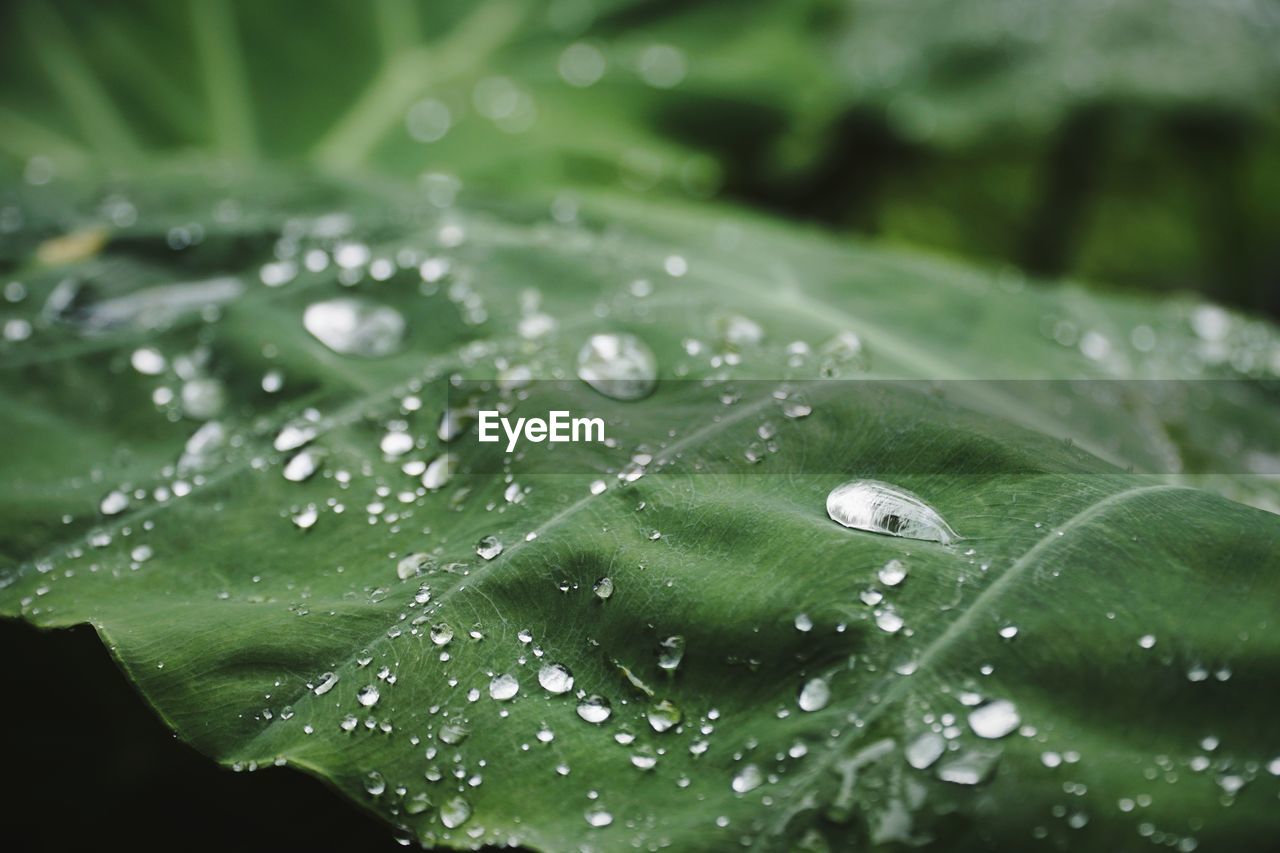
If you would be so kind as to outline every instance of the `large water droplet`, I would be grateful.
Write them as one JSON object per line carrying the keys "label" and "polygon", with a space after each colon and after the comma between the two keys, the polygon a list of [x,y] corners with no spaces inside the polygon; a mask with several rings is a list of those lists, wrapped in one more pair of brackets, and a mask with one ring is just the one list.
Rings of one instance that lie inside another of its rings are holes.
{"label": "large water droplet", "polygon": [[679,707],[668,700],[663,700],[650,706],[647,713],[647,718],[653,730],[660,733],[668,730],[678,724],[682,718],[682,713]]}
{"label": "large water droplet", "polygon": [[572,689],[574,684],[574,679],[570,671],[562,665],[557,663],[543,664],[539,671],[538,677],[540,685],[546,690],[554,694],[563,694]]}
{"label": "large water droplet", "polygon": [[886,483],[872,480],[854,480],[835,487],[828,495],[826,505],[829,517],[845,527],[919,540],[935,541],[946,545],[959,538],[935,510],[914,494]]}
{"label": "large water droplet", "polygon": [[899,585],[906,577],[908,573],[907,566],[901,561],[896,559],[892,559],[881,568],[878,573],[878,577],[881,583],[890,587]]}
{"label": "large water droplet", "polygon": [[911,767],[921,770],[929,767],[937,761],[945,751],[946,745],[945,739],[939,734],[931,731],[926,731],[914,738],[906,747],[904,751],[906,760]]}
{"label": "large water droplet", "polygon": [[733,791],[740,793],[746,793],[760,786],[763,781],[763,775],[759,767],[754,764],[747,764],[733,778],[731,786]]}
{"label": "large water droplet", "polygon": [[991,739],[1004,737],[1016,729],[1021,722],[1015,705],[1007,700],[996,700],[983,705],[969,714],[968,721],[971,729],[980,737]]}
{"label": "large water droplet", "polygon": [[364,780],[365,790],[372,796],[379,796],[386,791],[386,783],[382,774],[375,770],[367,773]]}
{"label": "large water droplet", "polygon": [[518,680],[512,674],[503,674],[495,677],[490,681],[489,692],[492,699],[499,701],[508,701],[515,697],[519,690]]}
{"label": "large water droplet", "polygon": [[479,540],[476,546],[476,553],[485,560],[493,560],[503,552],[503,544],[494,536],[487,536]]}
{"label": "large water droplet", "polygon": [[439,815],[441,822],[446,828],[453,829],[462,825],[471,817],[472,811],[470,804],[460,796],[455,796],[442,804]]}
{"label": "large water droplet", "polygon": [[118,514],[124,511],[129,505],[129,498],[125,493],[119,490],[114,490],[106,495],[101,501],[99,505],[100,512],[104,515],[110,516]]}
{"label": "large water droplet", "polygon": [[405,330],[405,320],[397,310],[388,306],[376,305],[362,300],[344,297],[313,303],[305,309],[303,321],[305,329],[327,347],[338,354],[366,357],[383,357],[399,349]]}
{"label": "large water droplet", "polygon": [[659,645],[658,656],[658,663],[661,668],[668,671],[675,671],[682,662],[685,651],[685,637],[678,635],[673,635],[661,641]]}
{"label": "large water droplet", "polygon": [[626,401],[642,399],[652,393],[656,384],[657,364],[655,355],[645,343],[633,335],[622,333],[593,334],[580,350],[577,357],[577,373],[580,379],[602,394],[613,399]]}
{"label": "large water droplet", "polygon": [[379,689],[376,686],[371,684],[360,689],[357,694],[357,700],[362,706],[371,707],[377,703],[380,697]]}
{"label": "large water droplet", "polygon": [[825,707],[830,702],[830,686],[823,678],[812,678],[804,683],[798,695],[798,704],[801,710],[808,712],[818,711]]}
{"label": "large water droplet", "polygon": [[977,749],[971,749],[963,752],[939,766],[936,772],[937,777],[943,781],[963,785],[977,785],[987,780],[993,772],[1000,757],[1000,752]]}
{"label": "large water droplet", "polygon": [[608,719],[612,713],[611,706],[608,700],[601,696],[593,694],[584,698],[578,705],[576,709],[578,716],[587,722],[597,724],[602,723]]}
{"label": "large water droplet", "polygon": [[314,475],[319,466],[320,454],[311,450],[303,450],[291,458],[283,468],[283,477],[292,482],[302,482]]}

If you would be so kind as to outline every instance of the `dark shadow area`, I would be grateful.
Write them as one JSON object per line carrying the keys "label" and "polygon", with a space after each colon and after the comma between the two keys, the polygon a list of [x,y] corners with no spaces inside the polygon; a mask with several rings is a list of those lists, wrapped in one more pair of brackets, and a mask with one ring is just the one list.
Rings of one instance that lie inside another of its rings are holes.
{"label": "dark shadow area", "polygon": [[6,693],[0,725],[6,734],[4,755],[11,771],[5,797],[7,819],[0,840],[8,851],[60,851],[95,848],[265,851],[304,850],[399,851],[389,829],[301,772],[274,768],[253,773],[233,773],[197,753],[172,735],[126,680],[92,630],[84,625],[67,631],[42,632],[21,623],[0,620],[0,646],[4,647],[10,690]]}

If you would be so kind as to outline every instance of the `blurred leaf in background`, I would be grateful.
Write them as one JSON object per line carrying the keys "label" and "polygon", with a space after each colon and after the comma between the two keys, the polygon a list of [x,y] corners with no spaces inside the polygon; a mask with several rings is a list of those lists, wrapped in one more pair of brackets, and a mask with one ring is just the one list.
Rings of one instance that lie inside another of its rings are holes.
{"label": "blurred leaf in background", "polygon": [[8,156],[4,170],[38,182],[58,173],[136,166],[157,153],[290,161],[330,172],[371,171],[410,177],[437,171],[501,193],[618,185],[634,191],[700,196],[714,193],[789,215],[1053,277],[1063,275],[1153,290],[1194,289],[1244,308],[1280,312],[1280,5],[1270,2],[978,0],[974,2],[850,0],[656,2],[648,0],[298,2],[28,2],[5,6],[0,145]]}

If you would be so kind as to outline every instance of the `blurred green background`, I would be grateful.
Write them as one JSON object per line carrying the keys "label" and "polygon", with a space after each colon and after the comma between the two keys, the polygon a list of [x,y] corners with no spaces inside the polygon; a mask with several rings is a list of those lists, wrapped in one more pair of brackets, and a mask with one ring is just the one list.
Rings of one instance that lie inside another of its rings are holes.
{"label": "blurred green background", "polygon": [[1095,285],[1160,292],[1192,290],[1251,311],[1280,315],[1280,4],[1271,0],[434,0],[117,1],[13,0],[3,5],[3,91],[0,122],[4,182],[55,180],[87,172],[130,173],[166,157],[288,163],[290,167],[421,180],[424,174],[444,174],[489,195],[555,195],[571,209],[573,191],[605,190],[727,199],[791,219],[1051,278],[1071,276]]}

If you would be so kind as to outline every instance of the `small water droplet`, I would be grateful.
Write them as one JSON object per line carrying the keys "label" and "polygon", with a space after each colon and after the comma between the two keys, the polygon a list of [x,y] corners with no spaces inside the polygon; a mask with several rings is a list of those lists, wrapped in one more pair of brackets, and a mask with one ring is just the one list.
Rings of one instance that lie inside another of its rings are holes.
{"label": "small water droplet", "polygon": [[587,823],[594,828],[600,828],[608,826],[613,822],[613,815],[605,809],[592,809],[585,812],[584,816]]}
{"label": "small water droplet", "polygon": [[384,778],[381,773],[375,770],[367,773],[364,780],[365,790],[372,796],[379,796],[386,791],[386,783]]}
{"label": "small water droplet", "polygon": [[879,570],[878,575],[880,582],[887,586],[892,587],[897,586],[903,582],[907,576],[908,572],[907,566],[901,561],[897,559],[892,559]]}
{"label": "small water droplet", "polygon": [[482,558],[486,560],[493,560],[503,552],[503,544],[494,536],[486,536],[479,540],[476,546],[476,553]]}
{"label": "small water droplet", "polygon": [[495,677],[490,681],[489,690],[491,698],[498,701],[508,701],[515,697],[519,690],[518,680],[512,674],[503,674]]}
{"label": "small water droplet", "polygon": [[455,720],[444,723],[441,727],[438,734],[439,740],[445,744],[456,745],[464,741],[470,735],[470,727],[464,722]]}
{"label": "small water droplet", "polygon": [[673,635],[659,642],[658,659],[658,664],[663,670],[672,671],[678,668],[683,659],[685,651],[685,637],[678,635]]}
{"label": "small water droplet", "polygon": [[319,466],[320,454],[311,450],[303,450],[291,458],[284,467],[283,472],[284,479],[294,482],[303,482],[315,474]]}
{"label": "small water droplet", "polygon": [[647,345],[634,335],[622,333],[602,333],[591,336],[577,355],[577,376],[605,397],[623,401],[639,400],[649,395],[655,389],[657,377],[657,364],[655,355]]}
{"label": "small water droplet", "polygon": [[572,690],[574,683],[574,679],[570,671],[562,665],[557,663],[547,663],[540,668],[538,676],[540,685],[549,692],[555,694],[562,694]]}
{"label": "small water droplet", "polygon": [[830,686],[824,679],[815,677],[807,681],[802,685],[798,697],[798,704],[802,711],[813,712],[826,707],[830,700]]}
{"label": "small water droplet", "polygon": [[460,796],[455,796],[442,804],[439,815],[441,822],[446,828],[453,829],[462,825],[471,817],[472,811],[470,803]]}
{"label": "small water droplet", "polygon": [[578,704],[576,711],[580,718],[590,723],[598,724],[604,722],[610,717],[612,712],[610,703],[602,696],[593,694],[586,697]]}
{"label": "small water droplet", "polygon": [[928,731],[920,734],[907,745],[904,751],[905,757],[909,765],[915,769],[922,770],[932,766],[945,751],[946,743],[944,737],[934,732]]}
{"label": "small water droplet", "polygon": [[357,694],[357,700],[362,706],[371,707],[379,701],[380,695],[378,688],[371,684],[360,689]]}
{"label": "small water droplet", "polygon": [[432,626],[430,630],[430,638],[433,643],[438,646],[443,646],[448,644],[454,637],[454,632],[450,625],[442,622]]}
{"label": "small water droplet", "polygon": [[664,732],[679,724],[682,718],[682,713],[678,706],[668,700],[663,700],[650,706],[647,713],[647,718],[652,729],[656,732]]}
{"label": "small water droplet", "polygon": [[754,764],[747,764],[734,776],[731,784],[732,790],[738,793],[746,793],[760,786],[763,781],[763,775],[759,767]]}
{"label": "small water droplet", "polygon": [[980,784],[990,778],[998,762],[1000,755],[998,751],[972,749],[964,751],[939,766],[935,774],[941,781],[968,786]]}
{"label": "small water droplet", "polygon": [[433,459],[426,467],[421,479],[422,485],[430,491],[437,491],[449,482],[456,468],[456,462],[453,454],[444,454]]}
{"label": "small water droplet", "polygon": [[607,600],[613,595],[614,589],[614,583],[608,576],[598,579],[593,585],[593,591],[597,598],[601,600]]}
{"label": "small water droplet", "polygon": [[331,690],[339,680],[339,676],[333,672],[326,672],[320,676],[319,682],[314,688],[313,692],[317,695],[323,695]]}
{"label": "small water droplet", "polygon": [[1020,725],[1020,718],[1014,704],[1007,700],[995,700],[979,707],[969,714],[968,721],[971,729],[980,737],[991,739],[1001,738],[1014,731]]}
{"label": "small water droplet", "polygon": [[833,488],[827,498],[826,506],[829,517],[845,527],[918,540],[935,541],[945,545],[959,538],[935,510],[914,494],[886,483],[872,480],[854,480]]}
{"label": "small water droplet", "polygon": [[303,323],[307,331],[323,344],[338,354],[365,357],[381,357],[389,355],[398,349],[404,335],[406,325],[403,316],[393,308],[351,298],[337,298],[310,304],[304,312]]}
{"label": "small water droplet", "polygon": [[125,493],[119,490],[113,490],[103,497],[99,505],[99,509],[102,514],[108,516],[117,515],[129,507],[129,498]]}

